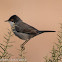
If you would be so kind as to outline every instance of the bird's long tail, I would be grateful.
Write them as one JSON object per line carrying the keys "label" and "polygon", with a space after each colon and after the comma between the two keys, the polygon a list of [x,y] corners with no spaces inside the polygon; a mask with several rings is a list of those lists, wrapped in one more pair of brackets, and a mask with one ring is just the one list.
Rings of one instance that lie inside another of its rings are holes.
{"label": "bird's long tail", "polygon": [[39,31],[39,34],[47,32],[57,32],[55,31]]}

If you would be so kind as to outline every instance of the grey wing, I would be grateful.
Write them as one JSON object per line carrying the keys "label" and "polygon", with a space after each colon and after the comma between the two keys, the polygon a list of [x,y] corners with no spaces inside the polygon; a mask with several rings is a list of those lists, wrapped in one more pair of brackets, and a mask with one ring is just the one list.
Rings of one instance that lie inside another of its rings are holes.
{"label": "grey wing", "polygon": [[15,26],[16,31],[19,32],[25,33],[28,34],[35,34],[35,36],[38,32],[39,31],[35,28],[23,22],[20,23],[16,25],[18,26]]}

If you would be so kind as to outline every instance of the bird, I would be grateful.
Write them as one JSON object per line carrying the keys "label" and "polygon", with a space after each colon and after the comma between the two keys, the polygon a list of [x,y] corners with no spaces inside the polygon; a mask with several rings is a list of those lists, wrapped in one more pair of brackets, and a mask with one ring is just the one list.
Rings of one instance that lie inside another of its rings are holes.
{"label": "bird", "polygon": [[31,26],[28,24],[24,22],[23,21],[20,17],[19,19],[19,16],[15,15],[12,15],[9,19],[4,22],[9,22],[11,26],[13,33],[18,37],[23,40],[25,40],[25,41],[22,45],[24,46],[30,39],[40,34],[47,32],[55,32],[57,31],[48,30],[44,30],[42,31],[37,29],[32,26]]}

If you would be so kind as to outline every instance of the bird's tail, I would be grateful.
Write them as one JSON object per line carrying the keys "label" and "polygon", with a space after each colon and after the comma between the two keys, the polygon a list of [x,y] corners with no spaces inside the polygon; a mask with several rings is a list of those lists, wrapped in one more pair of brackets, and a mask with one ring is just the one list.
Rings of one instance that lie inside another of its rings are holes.
{"label": "bird's tail", "polygon": [[55,31],[39,31],[39,34],[47,32],[57,32]]}

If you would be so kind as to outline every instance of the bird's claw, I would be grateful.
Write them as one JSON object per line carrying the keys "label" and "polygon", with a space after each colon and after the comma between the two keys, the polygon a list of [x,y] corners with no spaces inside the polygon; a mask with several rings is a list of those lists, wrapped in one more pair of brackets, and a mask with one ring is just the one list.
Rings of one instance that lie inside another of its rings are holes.
{"label": "bird's claw", "polygon": [[21,47],[21,51],[25,50],[25,48],[22,44]]}

